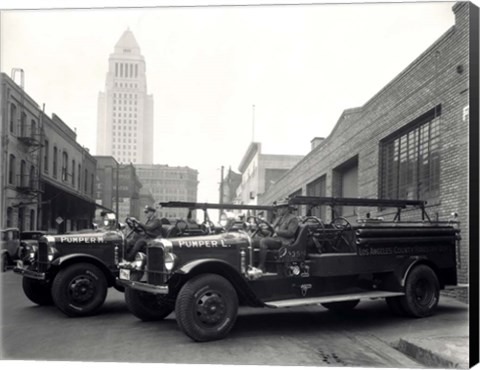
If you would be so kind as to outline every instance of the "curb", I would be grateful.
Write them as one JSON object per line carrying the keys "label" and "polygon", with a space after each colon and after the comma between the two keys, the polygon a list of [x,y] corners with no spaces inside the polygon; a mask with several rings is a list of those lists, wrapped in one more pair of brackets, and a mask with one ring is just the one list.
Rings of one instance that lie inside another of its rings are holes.
{"label": "curb", "polygon": [[420,363],[428,367],[439,368],[453,368],[468,369],[468,357],[464,362],[452,359],[447,358],[429,349],[425,348],[411,340],[400,339],[396,347],[396,349],[419,362]]}

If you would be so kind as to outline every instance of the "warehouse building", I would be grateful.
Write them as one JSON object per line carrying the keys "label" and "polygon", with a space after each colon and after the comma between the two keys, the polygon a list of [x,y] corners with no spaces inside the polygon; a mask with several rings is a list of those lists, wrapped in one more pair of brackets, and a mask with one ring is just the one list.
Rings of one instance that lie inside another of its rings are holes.
{"label": "warehouse building", "polygon": [[[455,4],[452,9],[455,15],[455,24],[431,46],[386,86],[361,107],[345,110],[329,136],[317,143],[311,151],[295,166],[260,196],[259,203],[268,204],[285,196],[298,195],[400,199],[418,199],[427,201],[427,211],[432,219],[450,220],[452,213],[457,213],[462,235],[457,257],[459,283],[468,283],[469,239],[469,210],[468,206],[469,160],[469,3],[460,2]],[[385,210],[344,208],[340,211],[344,217],[361,218],[367,211],[375,215],[388,216]],[[317,211],[317,215],[328,220],[330,213],[323,209]],[[417,218],[418,214],[411,214],[406,217]]]}

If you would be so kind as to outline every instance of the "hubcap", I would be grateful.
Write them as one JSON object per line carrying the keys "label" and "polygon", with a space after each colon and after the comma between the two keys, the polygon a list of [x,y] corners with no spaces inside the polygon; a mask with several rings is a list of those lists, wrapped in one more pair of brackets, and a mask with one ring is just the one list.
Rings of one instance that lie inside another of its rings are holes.
{"label": "hubcap", "polygon": [[223,321],[226,314],[226,305],[223,297],[217,292],[211,292],[209,291],[197,300],[196,307],[196,315],[200,322],[208,326],[213,326]]}
{"label": "hubcap", "polygon": [[415,297],[418,304],[423,305],[429,305],[433,299],[434,298],[434,294],[432,289],[430,289],[430,286],[427,280],[419,280],[415,286]]}
{"label": "hubcap", "polygon": [[90,278],[84,276],[80,276],[72,280],[69,287],[69,294],[73,301],[80,303],[84,303],[89,302],[93,298],[95,291],[95,286],[93,282]]}

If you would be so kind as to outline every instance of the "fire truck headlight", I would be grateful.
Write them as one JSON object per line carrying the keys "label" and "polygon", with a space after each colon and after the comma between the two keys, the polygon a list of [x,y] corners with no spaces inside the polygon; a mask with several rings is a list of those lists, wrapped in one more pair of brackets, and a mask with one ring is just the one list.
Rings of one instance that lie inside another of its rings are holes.
{"label": "fire truck headlight", "polygon": [[132,263],[132,267],[136,269],[137,270],[142,270],[145,268],[147,260],[147,255],[141,252],[137,252],[139,253],[136,253],[134,262]]}
{"label": "fire truck headlight", "polygon": [[51,262],[55,259],[58,254],[58,251],[53,247],[49,246],[48,249],[48,261]]}
{"label": "fire truck headlight", "polygon": [[167,271],[170,272],[174,269],[175,265],[176,265],[177,259],[176,255],[172,253],[165,253],[165,255],[164,264]]}

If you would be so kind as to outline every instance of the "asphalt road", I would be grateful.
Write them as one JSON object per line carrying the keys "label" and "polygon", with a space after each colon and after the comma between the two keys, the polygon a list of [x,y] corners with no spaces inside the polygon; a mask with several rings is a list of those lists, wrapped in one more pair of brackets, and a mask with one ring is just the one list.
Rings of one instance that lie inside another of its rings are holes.
{"label": "asphalt road", "polygon": [[201,343],[194,342],[180,331],[172,314],[160,322],[142,322],[129,312],[124,302],[123,294],[110,289],[104,306],[97,316],[82,318],[68,318],[53,306],[41,307],[32,303],[24,296],[21,286],[21,277],[11,272],[2,273],[2,287],[1,358],[8,360],[39,360],[154,363],[248,365],[344,366],[414,368],[422,366],[393,348],[393,344],[402,336],[427,331],[453,320],[468,320],[468,308],[447,302],[440,305],[437,315],[430,318],[418,320],[393,316],[388,310],[383,300],[361,302],[354,311],[347,316],[338,316],[319,306],[293,309],[261,309],[241,308],[237,322],[227,338],[220,341]]}

